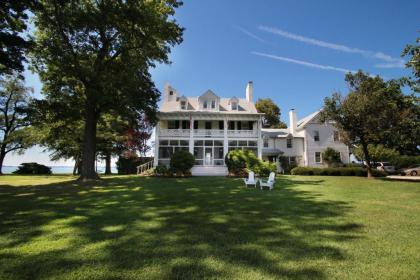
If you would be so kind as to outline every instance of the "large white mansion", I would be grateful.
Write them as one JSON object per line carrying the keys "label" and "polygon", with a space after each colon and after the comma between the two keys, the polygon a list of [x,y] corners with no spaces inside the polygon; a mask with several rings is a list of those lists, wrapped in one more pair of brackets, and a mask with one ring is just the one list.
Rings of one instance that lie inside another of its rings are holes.
{"label": "large white mansion", "polygon": [[245,98],[232,97],[228,98],[221,98],[209,89],[198,97],[186,97],[169,85],[165,85],[163,102],[158,115],[159,120],[155,132],[155,165],[169,165],[171,155],[178,150],[186,150],[195,155],[196,163],[192,170],[192,175],[227,175],[227,169],[224,163],[224,157],[231,149],[245,149],[252,150],[260,158],[277,163],[278,171],[282,171],[278,156],[285,156],[292,163],[303,166],[322,166],[322,153],[327,147],[331,147],[340,152],[342,162],[349,163],[349,148],[340,141],[338,133],[331,124],[319,123],[318,118],[318,111],[298,121],[294,110],[289,111],[290,123],[289,129],[262,129],[263,114],[257,112],[253,99],[253,83],[249,82],[246,88]]}

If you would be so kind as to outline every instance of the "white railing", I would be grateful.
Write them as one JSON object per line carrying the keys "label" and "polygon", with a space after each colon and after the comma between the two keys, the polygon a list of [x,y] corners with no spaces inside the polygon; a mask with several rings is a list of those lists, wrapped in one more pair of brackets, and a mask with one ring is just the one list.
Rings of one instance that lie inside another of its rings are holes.
{"label": "white railing", "polygon": [[137,167],[137,175],[141,174],[146,171],[154,167],[154,160],[152,160],[148,162],[140,165],[138,166]]}
{"label": "white railing", "polygon": [[224,130],[206,129],[194,129],[194,136],[202,136],[206,137],[215,136],[223,137],[224,135]]}
{"label": "white railing", "polygon": [[228,137],[257,137],[257,132],[253,130],[228,130]]}
{"label": "white railing", "polygon": [[160,129],[160,135],[163,136],[167,136],[184,137],[189,137],[190,133],[190,129]]}

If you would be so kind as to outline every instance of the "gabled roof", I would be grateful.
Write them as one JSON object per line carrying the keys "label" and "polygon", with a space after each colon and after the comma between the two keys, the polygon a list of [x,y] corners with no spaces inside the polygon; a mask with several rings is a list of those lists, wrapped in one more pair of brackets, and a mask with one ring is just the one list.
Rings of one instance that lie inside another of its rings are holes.
{"label": "gabled roof", "polygon": [[230,98],[228,102],[229,106],[232,102],[239,102],[239,99],[235,96],[234,96]]}
{"label": "gabled roof", "polygon": [[215,98],[220,99],[220,97],[216,95],[213,91],[209,90],[207,90],[207,91],[202,94],[202,95],[198,97],[198,100],[201,100],[209,98]]}
{"label": "gabled roof", "polygon": [[300,129],[304,127],[310,122],[318,116],[321,111],[322,110],[319,110],[305,117],[297,122],[297,127]]}

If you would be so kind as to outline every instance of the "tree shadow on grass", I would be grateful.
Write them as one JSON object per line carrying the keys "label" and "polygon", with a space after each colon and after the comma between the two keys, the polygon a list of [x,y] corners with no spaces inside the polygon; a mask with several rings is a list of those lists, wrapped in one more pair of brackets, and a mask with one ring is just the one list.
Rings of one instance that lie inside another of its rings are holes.
{"label": "tree shadow on grass", "polygon": [[352,207],[343,201],[325,201],[318,193],[300,189],[300,186],[322,187],[323,180],[293,180],[286,177],[280,177],[274,190],[268,191],[243,187],[240,179],[216,178],[141,178],[133,176],[107,178],[97,184],[81,185],[73,182],[13,188],[0,185],[0,257],[4,260],[0,266],[0,276],[12,279],[53,277],[58,278],[156,278],[160,279],[245,278],[264,278],[321,279],[326,278],[325,265],[350,259],[340,244],[362,237],[362,225],[351,222],[345,215]]}

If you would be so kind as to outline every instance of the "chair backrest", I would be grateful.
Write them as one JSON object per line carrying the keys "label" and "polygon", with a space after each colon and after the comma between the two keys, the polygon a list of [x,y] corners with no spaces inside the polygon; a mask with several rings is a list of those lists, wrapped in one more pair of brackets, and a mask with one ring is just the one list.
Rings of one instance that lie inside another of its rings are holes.
{"label": "chair backrest", "polygon": [[248,180],[250,181],[254,181],[254,173],[255,172],[251,171],[250,170]]}
{"label": "chair backrest", "polygon": [[275,174],[276,173],[272,172],[269,174],[269,179],[267,180],[273,182],[275,179]]}

